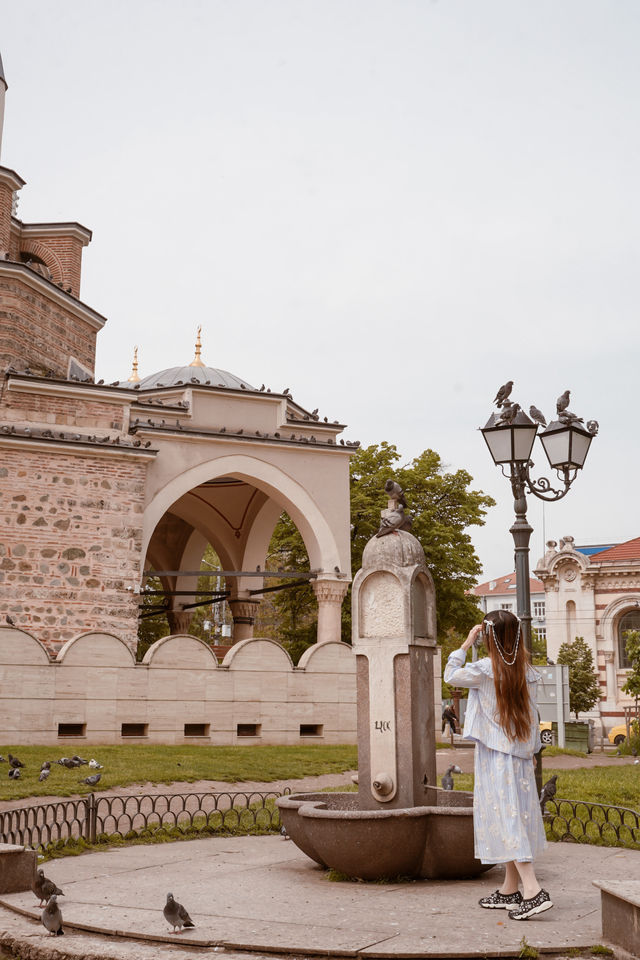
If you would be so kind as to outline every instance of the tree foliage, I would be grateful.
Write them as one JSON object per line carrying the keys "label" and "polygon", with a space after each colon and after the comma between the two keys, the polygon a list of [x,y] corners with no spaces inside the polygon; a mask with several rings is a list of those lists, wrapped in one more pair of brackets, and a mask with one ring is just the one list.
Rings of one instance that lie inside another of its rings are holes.
{"label": "tree foliage", "polygon": [[566,642],[561,645],[557,659],[557,663],[567,665],[569,669],[570,710],[574,713],[577,721],[579,713],[588,711],[597,703],[600,697],[600,690],[598,676],[594,669],[593,655],[591,649],[582,637],[578,637],[572,642]]}
{"label": "tree foliage", "polygon": [[630,631],[625,632],[624,636],[625,640],[625,651],[630,664],[630,669],[626,679],[625,683],[622,687],[623,692],[627,693],[635,698],[636,717],[638,714],[638,706],[640,698],[640,631]]}

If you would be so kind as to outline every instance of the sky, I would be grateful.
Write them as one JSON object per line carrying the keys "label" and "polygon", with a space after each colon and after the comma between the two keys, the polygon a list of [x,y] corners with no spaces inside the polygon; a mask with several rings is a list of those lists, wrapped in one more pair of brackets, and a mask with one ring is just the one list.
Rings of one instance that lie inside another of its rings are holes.
{"label": "sky", "polygon": [[[470,530],[487,580],[513,570],[511,487],[493,464],[480,433],[499,385],[514,379],[513,400],[553,415],[556,397],[570,388],[572,411],[601,423],[584,468],[565,500],[546,506],[530,497],[532,568],[543,551],[544,538],[572,535],[578,544],[620,542],[640,535],[637,506],[639,294],[640,6],[635,0],[297,0],[67,0],[57,3],[32,0],[3,7],[0,46],[8,85],[1,162],[27,179],[17,215],[26,222],[77,220],[94,231],[84,255],[81,298],[109,319],[98,339],[96,378],[126,379],[137,343],[141,376],[191,360],[197,325],[202,325],[204,362],[278,391],[288,387],[300,404],[349,425],[344,437],[364,443],[395,442],[404,462],[432,447],[450,470],[468,469],[473,485],[496,499],[483,527]],[[538,440],[533,474],[552,477]]]}

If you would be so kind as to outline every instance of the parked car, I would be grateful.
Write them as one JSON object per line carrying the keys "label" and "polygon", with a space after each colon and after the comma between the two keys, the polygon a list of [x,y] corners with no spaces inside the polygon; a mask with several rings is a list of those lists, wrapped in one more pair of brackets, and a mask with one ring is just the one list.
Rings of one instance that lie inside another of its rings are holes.
{"label": "parked car", "polygon": [[540,737],[542,745],[545,746],[551,745],[553,742],[552,723],[547,721],[543,722],[540,722],[539,726],[540,728]]}
{"label": "parked car", "polygon": [[[618,746],[625,742],[627,733],[627,729],[626,724],[621,724],[613,727],[608,734],[608,738],[610,743]],[[638,724],[638,720],[633,720],[632,725]]]}

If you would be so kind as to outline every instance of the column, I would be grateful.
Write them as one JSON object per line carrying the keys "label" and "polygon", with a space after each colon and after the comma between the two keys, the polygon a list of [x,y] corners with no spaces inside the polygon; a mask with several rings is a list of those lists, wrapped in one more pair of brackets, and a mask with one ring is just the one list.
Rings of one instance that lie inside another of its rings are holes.
{"label": "column", "polygon": [[233,619],[233,644],[237,643],[242,640],[253,638],[253,632],[256,613],[260,602],[241,597],[236,597],[228,601],[231,611]]}
{"label": "column", "polygon": [[332,641],[337,642],[341,641],[341,606],[349,587],[349,581],[331,579],[317,579],[311,582],[318,604],[317,644]]}
{"label": "column", "polygon": [[169,609],[166,614],[170,629],[171,634],[188,634],[189,632],[192,616],[192,611],[186,611]]}
{"label": "column", "polygon": [[617,704],[618,694],[617,680],[615,666],[615,656],[613,651],[604,651],[604,658],[606,669],[605,675],[607,688],[606,695],[606,700],[609,705],[615,709]]}

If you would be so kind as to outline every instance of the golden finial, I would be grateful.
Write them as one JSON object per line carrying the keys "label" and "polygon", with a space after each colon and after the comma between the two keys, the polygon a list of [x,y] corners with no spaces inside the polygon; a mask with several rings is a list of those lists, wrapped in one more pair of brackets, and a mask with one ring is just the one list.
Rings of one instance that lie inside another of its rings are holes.
{"label": "golden finial", "polygon": [[132,372],[129,378],[128,377],[128,382],[140,382],[140,378],[138,372],[138,348],[137,344],[134,348],[133,362],[132,367]]}
{"label": "golden finial", "polygon": [[195,355],[194,359],[189,366],[200,367],[204,367],[205,365],[201,358],[201,326],[198,326],[197,331],[197,335],[195,347]]}

